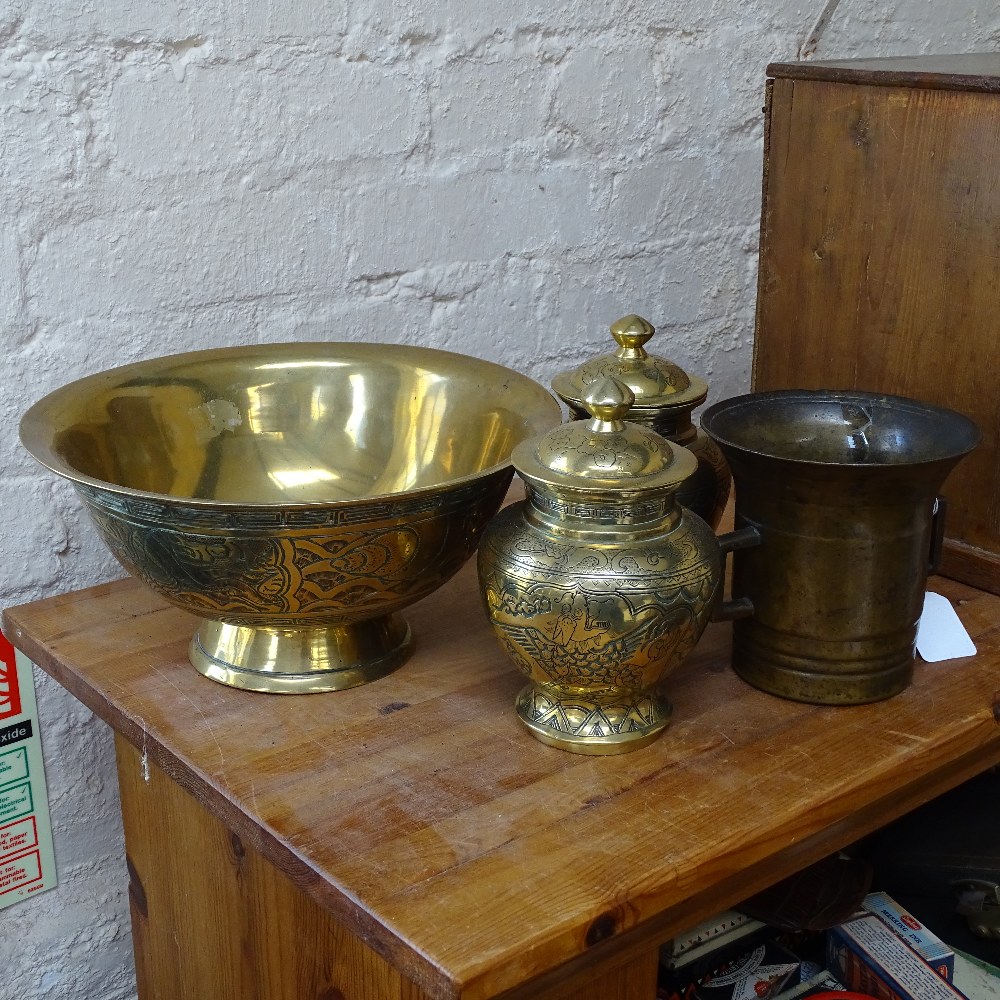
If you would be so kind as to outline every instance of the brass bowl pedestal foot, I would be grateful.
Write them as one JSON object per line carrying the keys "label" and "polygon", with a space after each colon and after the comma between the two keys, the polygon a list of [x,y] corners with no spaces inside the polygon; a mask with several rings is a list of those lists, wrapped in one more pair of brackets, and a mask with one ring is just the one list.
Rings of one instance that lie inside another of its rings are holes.
{"label": "brass bowl pedestal foot", "polygon": [[594,697],[592,692],[581,692],[580,697],[571,697],[566,691],[532,683],[523,688],[516,700],[515,706],[519,719],[538,740],[559,749],[585,755],[613,755],[637,750],[651,743],[667,727],[673,707],[659,690],[632,692],[612,691],[603,699]]}
{"label": "brass bowl pedestal foot", "polygon": [[200,673],[222,684],[247,690],[283,694],[300,694],[341,690],[375,680],[392,672],[407,659],[412,648],[410,628],[402,616],[388,616],[355,623],[312,628],[286,629],[241,626],[203,619],[189,647],[189,659]]}

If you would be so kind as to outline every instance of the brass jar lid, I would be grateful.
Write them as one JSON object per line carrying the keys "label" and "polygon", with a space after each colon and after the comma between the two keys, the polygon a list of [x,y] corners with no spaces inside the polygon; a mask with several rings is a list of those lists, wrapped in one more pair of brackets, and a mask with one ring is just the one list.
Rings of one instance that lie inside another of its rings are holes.
{"label": "brass jar lid", "polygon": [[647,353],[643,345],[656,333],[653,325],[638,315],[628,315],[611,324],[610,331],[619,346],[617,351],[588,361],[575,369],[558,374],[551,383],[554,391],[569,405],[583,408],[584,398],[590,387],[603,378],[611,377],[625,384],[634,394],[635,400],[631,408],[645,410],[676,408],[693,409],[706,399],[708,388],[707,383],[698,377],[690,375],[673,362]]}
{"label": "brass jar lid", "polygon": [[678,485],[697,470],[697,458],[685,448],[672,444],[656,433],[623,419],[636,399],[631,388],[613,378],[605,377],[589,386],[581,402],[592,419],[568,422],[538,438],[522,442],[512,451],[511,460],[518,473],[529,482],[579,490],[619,490],[625,492],[669,489]]}

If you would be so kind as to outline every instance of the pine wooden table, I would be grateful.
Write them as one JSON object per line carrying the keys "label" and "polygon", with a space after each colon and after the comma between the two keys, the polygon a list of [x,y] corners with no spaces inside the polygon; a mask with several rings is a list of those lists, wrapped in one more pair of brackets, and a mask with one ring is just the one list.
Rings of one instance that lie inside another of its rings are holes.
{"label": "pine wooden table", "polygon": [[887,704],[826,710],[779,700],[748,688],[726,667],[728,626],[714,626],[670,685],[676,715],[665,736],[649,748],[618,758],[585,758],[545,747],[520,728],[511,706],[521,681],[488,633],[471,563],[452,582],[408,612],[419,650],[396,674],[351,691],[295,697],[240,692],[216,684],[193,671],[185,655],[193,621],[130,579],[8,610],[3,619],[8,637],[115,730],[138,973],[142,1000],[421,1000],[425,998],[627,1000],[653,998],[658,944],[681,930],[829,853],[1000,760],[1000,598],[949,581],[934,581],[957,605],[981,652],[974,658],[918,668],[913,686]]}

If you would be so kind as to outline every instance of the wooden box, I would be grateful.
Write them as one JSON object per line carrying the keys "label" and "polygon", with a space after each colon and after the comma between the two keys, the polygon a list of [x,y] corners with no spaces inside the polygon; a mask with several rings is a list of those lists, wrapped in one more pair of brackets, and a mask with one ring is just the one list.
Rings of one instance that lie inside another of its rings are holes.
{"label": "wooden box", "polygon": [[906,395],[960,410],[979,423],[983,444],[960,464],[944,487],[949,504],[943,573],[1000,594],[1000,393],[998,389],[1000,283],[1000,54],[775,64],[768,68],[761,245],[753,381],[756,391],[789,387],[875,390]]}

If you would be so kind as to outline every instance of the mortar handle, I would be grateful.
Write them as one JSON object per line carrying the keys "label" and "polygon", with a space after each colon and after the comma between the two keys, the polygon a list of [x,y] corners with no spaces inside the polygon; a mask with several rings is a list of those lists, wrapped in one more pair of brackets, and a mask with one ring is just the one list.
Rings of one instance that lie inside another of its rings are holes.
{"label": "mortar handle", "polygon": [[[719,547],[724,561],[730,552],[740,549],[755,547],[761,544],[760,532],[754,526],[747,526],[742,528],[722,534],[718,538]],[[717,622],[731,621],[752,616],[754,609],[751,599],[747,597],[741,597],[718,602],[710,621]]]}

